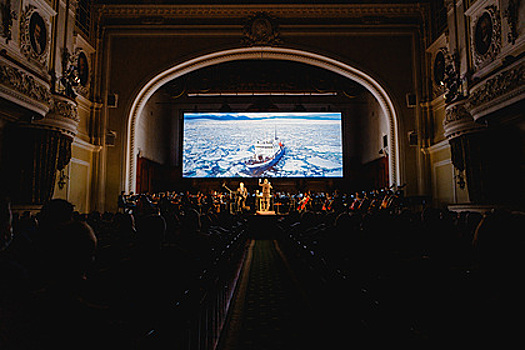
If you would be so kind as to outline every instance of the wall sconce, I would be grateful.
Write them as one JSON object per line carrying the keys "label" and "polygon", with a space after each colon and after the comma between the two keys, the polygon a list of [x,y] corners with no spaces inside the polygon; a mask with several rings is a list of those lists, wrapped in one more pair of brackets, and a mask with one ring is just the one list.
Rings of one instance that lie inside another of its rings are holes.
{"label": "wall sconce", "polygon": [[457,182],[456,182],[460,189],[464,190],[466,186],[466,182],[464,178],[463,172],[458,170],[458,173],[453,177],[455,178]]}
{"label": "wall sconce", "polygon": [[378,153],[381,155],[384,155],[385,157],[389,156],[389,154],[388,147],[383,147],[385,148],[381,148]]}
{"label": "wall sconce", "polygon": [[57,184],[60,190],[62,190],[65,186],[67,184],[67,180],[69,180],[69,176],[65,173],[65,169],[62,169],[60,172],[58,182]]}

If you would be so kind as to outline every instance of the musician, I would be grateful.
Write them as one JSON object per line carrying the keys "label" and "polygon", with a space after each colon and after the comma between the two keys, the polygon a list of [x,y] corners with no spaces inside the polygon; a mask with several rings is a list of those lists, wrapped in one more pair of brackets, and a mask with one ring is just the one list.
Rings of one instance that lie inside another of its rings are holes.
{"label": "musician", "polygon": [[124,212],[126,211],[127,207],[127,197],[125,193],[125,191],[121,191],[121,193],[118,197],[118,205],[119,211]]}
{"label": "musician", "polygon": [[264,183],[261,183],[261,179],[259,179],[259,184],[262,188],[262,201],[261,210],[264,211],[268,211],[270,208],[271,188],[272,190],[273,188],[268,180],[269,179],[264,179]]}
{"label": "musician", "polygon": [[235,206],[236,204],[235,195],[236,197],[236,191],[232,191],[224,182],[222,185],[223,189],[224,187],[228,192],[229,193],[225,198],[225,202],[228,209],[227,209],[232,215],[235,214],[236,210]]}
{"label": "musician", "polygon": [[122,212],[127,213],[133,213],[133,212],[137,206],[137,203],[138,197],[132,192],[128,195],[125,194],[125,191],[121,191],[121,194],[119,195],[118,202],[119,209],[122,209]]}
{"label": "musician", "polygon": [[216,213],[220,213],[221,209],[221,196],[218,192],[214,190],[210,190],[210,195],[212,206],[213,212]]}
{"label": "musician", "polygon": [[307,191],[302,199],[299,201],[298,206],[298,211],[302,212],[306,210],[307,205],[310,205],[311,198],[311,194],[310,191]]}
{"label": "musician", "polygon": [[242,212],[246,205],[246,199],[248,195],[248,191],[247,190],[244,186],[244,182],[240,182],[239,187],[236,192],[236,206],[237,212]]}
{"label": "musician", "polygon": [[326,195],[325,200],[323,204],[322,211],[331,212],[333,208],[334,199],[333,198],[329,193],[326,193]]}
{"label": "musician", "polygon": [[354,196],[353,197],[354,199],[351,205],[350,206],[350,210],[353,211],[357,211],[363,200],[363,198],[359,192],[356,192]]}

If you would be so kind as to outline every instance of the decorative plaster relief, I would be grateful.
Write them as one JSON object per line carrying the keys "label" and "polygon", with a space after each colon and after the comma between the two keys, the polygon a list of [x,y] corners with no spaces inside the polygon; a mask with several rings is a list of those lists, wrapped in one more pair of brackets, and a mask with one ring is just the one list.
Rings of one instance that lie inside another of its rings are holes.
{"label": "decorative plaster relief", "polygon": [[445,108],[445,118],[443,123],[446,137],[450,140],[459,136],[479,131],[485,128],[484,125],[475,123],[474,119],[467,108],[466,100],[462,100],[451,104]]}
{"label": "decorative plaster relief", "polygon": [[50,40],[51,36],[50,31],[51,26],[47,18],[40,13],[39,9],[32,5],[27,5],[21,14],[20,23],[20,51],[28,60],[37,64],[41,69],[46,65],[50,50]]}
{"label": "decorative plaster relief", "polygon": [[42,83],[33,76],[20,69],[12,66],[7,63],[0,61],[0,91],[7,95],[10,95],[10,100],[15,103],[19,103],[35,111],[35,109],[43,115],[48,111],[52,100],[50,90],[48,86]]}
{"label": "decorative plaster relief", "polygon": [[35,124],[56,130],[74,137],[76,135],[80,119],[78,115],[78,110],[76,100],[60,95],[53,95],[53,102],[49,112],[44,119],[35,122]]}
{"label": "decorative plaster relief", "polygon": [[516,65],[512,66],[506,70],[487,79],[471,90],[468,102],[475,119],[476,119],[486,114],[495,107],[502,108],[506,105],[512,103],[514,99],[520,99],[525,98],[525,62],[522,62]]}
{"label": "decorative plaster relief", "polygon": [[259,12],[254,15],[249,17],[244,28],[244,44],[251,46],[260,45],[275,45],[281,43],[280,34],[278,29],[278,25],[276,20],[264,12]]}
{"label": "decorative plaster relief", "polygon": [[471,29],[471,49],[473,57],[473,62],[476,68],[478,69],[492,62],[497,57],[501,50],[501,23],[499,9],[494,5],[486,7],[473,18]]}

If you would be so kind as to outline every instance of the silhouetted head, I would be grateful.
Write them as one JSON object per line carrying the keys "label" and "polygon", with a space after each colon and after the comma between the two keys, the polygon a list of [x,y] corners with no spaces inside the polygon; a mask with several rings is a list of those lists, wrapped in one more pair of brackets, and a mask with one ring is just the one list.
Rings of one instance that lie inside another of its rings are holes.
{"label": "silhouetted head", "polygon": [[39,221],[40,227],[45,230],[56,228],[62,224],[71,221],[73,216],[74,206],[69,202],[65,200],[61,199],[54,199],[45,203],[42,208],[40,212]]}
{"label": "silhouetted head", "polygon": [[160,248],[163,242],[165,237],[166,225],[165,219],[160,215],[155,214],[151,214],[144,217],[140,218],[137,223],[137,240],[139,244],[144,247],[153,248]]}
{"label": "silhouetted head", "polygon": [[48,258],[52,264],[49,272],[57,277],[63,282],[74,280],[78,280],[84,278],[89,267],[93,261],[97,244],[97,239],[93,230],[88,224],[84,222],[71,221],[62,225],[56,230],[56,234],[50,238],[51,248],[49,252]]}

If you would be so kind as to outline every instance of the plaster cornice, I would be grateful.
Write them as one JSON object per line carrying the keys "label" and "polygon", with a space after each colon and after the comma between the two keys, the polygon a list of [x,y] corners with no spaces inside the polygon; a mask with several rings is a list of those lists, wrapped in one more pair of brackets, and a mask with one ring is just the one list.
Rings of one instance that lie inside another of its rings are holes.
{"label": "plaster cornice", "polygon": [[107,5],[98,6],[99,17],[108,18],[158,17],[192,19],[204,18],[208,19],[233,18],[244,18],[258,11],[281,18],[341,18],[381,16],[386,17],[421,17],[425,11],[424,5],[418,4],[391,4],[387,5],[375,4],[351,4],[347,5],[223,5],[219,6],[215,5]]}

